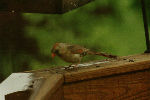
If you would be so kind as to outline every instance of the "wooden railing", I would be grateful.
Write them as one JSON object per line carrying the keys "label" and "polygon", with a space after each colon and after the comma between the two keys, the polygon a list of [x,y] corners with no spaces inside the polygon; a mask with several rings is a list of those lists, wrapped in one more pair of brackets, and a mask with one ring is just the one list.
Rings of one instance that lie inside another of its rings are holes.
{"label": "wooden railing", "polygon": [[[31,76],[26,78],[32,79],[24,86],[28,87],[22,91],[18,91],[12,92],[8,94],[5,94],[5,100],[150,100],[150,54],[140,54],[142,55],[137,55],[118,58],[117,60],[113,60],[95,61],[87,63],[82,64],[81,63],[79,68],[77,69],[67,69],[63,67],[54,68],[39,70],[32,71],[21,73],[24,74],[29,74],[29,72]],[[20,85],[19,82],[14,84],[13,80],[11,86],[8,85],[7,87],[15,86],[16,85]],[[5,83],[6,79],[1,85],[1,86]],[[18,78],[20,77],[16,77],[16,79]],[[11,98],[16,98],[14,99]]]}

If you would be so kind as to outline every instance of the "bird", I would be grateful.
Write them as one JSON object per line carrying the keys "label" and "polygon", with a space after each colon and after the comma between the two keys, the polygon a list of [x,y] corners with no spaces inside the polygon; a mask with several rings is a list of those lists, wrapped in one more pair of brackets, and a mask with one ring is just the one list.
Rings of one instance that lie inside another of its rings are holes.
{"label": "bird", "polygon": [[60,57],[60,58],[69,63],[75,64],[80,63],[83,57],[87,55],[94,55],[103,56],[109,58],[117,58],[117,56],[113,55],[100,52],[96,52],[86,48],[82,46],[73,44],[65,43],[55,43],[52,48],[51,51],[51,57],[54,58],[56,56]]}

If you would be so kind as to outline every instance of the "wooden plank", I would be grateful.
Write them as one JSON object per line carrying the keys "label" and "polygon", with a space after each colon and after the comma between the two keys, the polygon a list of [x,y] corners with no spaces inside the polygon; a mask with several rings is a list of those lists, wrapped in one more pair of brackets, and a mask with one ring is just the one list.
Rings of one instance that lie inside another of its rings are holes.
{"label": "wooden plank", "polygon": [[[57,93],[57,98],[54,99],[57,100],[63,100],[63,94],[62,85],[64,81],[63,76],[62,74],[51,73],[51,72],[43,70],[44,71],[40,71],[29,73],[30,72],[22,73],[14,73],[4,81],[0,84],[0,99],[3,100],[37,100],[49,100],[49,98],[54,98],[56,95]],[[5,95],[5,99],[4,97]]]}
{"label": "wooden plank", "polygon": [[92,0],[18,0],[20,1],[14,0],[0,0],[0,11],[15,12],[20,12],[41,13],[63,13],[68,11],[79,7],[91,1]]}
{"label": "wooden plank", "polygon": [[120,75],[116,75],[94,79],[81,81],[72,83],[68,83],[64,85],[64,96],[65,100],[150,100],[150,70],[146,70],[144,71],[140,71],[128,73]]}
{"label": "wooden plank", "polygon": [[[54,74],[51,76],[46,78],[46,79],[43,83],[38,90],[36,90],[34,94],[33,93],[30,99],[31,100],[49,100],[49,98],[53,98],[54,96],[52,95],[56,95],[56,93],[59,98],[63,98],[63,96],[61,90],[62,89],[58,89],[62,87],[63,81],[63,75],[59,74]],[[57,98],[56,100],[58,100]]]}
{"label": "wooden plank", "polygon": [[64,100],[64,99],[63,86],[60,87],[60,88],[51,95],[52,96],[47,99],[48,100]]}
{"label": "wooden plank", "polygon": [[137,55],[125,57],[119,58],[116,60],[109,61],[108,63],[101,64],[97,65],[93,65],[90,67],[70,72],[66,72],[64,75],[66,84],[67,83],[70,82],[74,82],[88,79],[100,77],[107,76],[115,74],[118,74],[130,72],[141,70],[148,69],[150,68],[150,54],[140,54],[142,55]]}
{"label": "wooden plank", "polygon": [[[31,95],[30,100],[84,100],[113,100],[126,100],[146,100],[150,99],[149,92],[150,94],[150,79],[149,81],[150,73],[150,54],[141,54],[139,55],[135,55],[126,57],[122,57],[115,60],[95,61],[82,64],[79,65],[81,66],[77,69],[65,69],[62,67],[57,68],[45,69],[33,71],[24,72],[24,74],[32,73],[32,77],[27,89],[20,92],[21,91],[15,91],[14,94],[8,94],[7,96],[8,100],[11,96],[14,96],[14,98],[19,99],[23,97],[28,97],[30,96],[25,96],[25,94]],[[32,93],[28,92],[25,92],[29,90],[33,92]],[[62,86],[65,81],[65,85],[63,88]],[[17,83],[13,86],[18,85]],[[7,82],[10,83],[12,82]]]}
{"label": "wooden plank", "polygon": [[13,93],[12,93],[5,95],[5,100],[28,100],[31,95],[32,90],[31,92],[31,90],[27,90],[25,91],[20,91]]}
{"label": "wooden plank", "polygon": [[18,100],[23,97],[23,98],[27,100],[31,94],[31,91],[30,86],[32,85],[33,79],[34,81],[33,74],[31,73],[14,73],[12,74],[5,80],[0,84],[0,100],[5,100],[6,97],[6,100],[13,100],[10,98],[14,98],[14,100]]}

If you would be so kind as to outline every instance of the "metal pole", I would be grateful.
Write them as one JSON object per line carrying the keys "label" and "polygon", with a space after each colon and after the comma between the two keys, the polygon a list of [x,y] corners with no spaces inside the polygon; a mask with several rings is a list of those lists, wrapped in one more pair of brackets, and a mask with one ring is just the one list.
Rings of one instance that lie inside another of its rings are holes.
{"label": "metal pole", "polygon": [[145,32],[146,45],[147,49],[145,52],[146,53],[150,53],[150,45],[149,36],[148,25],[146,13],[145,5],[145,1],[143,0],[141,0],[142,11],[143,17],[144,26]]}

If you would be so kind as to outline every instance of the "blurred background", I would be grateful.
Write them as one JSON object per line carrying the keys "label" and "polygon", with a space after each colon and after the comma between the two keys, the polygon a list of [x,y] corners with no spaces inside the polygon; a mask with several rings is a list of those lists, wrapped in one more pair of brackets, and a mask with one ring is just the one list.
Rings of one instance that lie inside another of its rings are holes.
{"label": "blurred background", "polygon": [[[144,52],[146,47],[145,42],[143,22],[140,1],[138,0],[96,0],[84,6],[61,15],[57,14],[50,14],[28,13],[17,13],[19,14],[13,13],[0,13],[0,82],[13,72],[17,72],[29,70],[36,69],[48,68],[58,66],[69,65],[66,63],[57,57],[55,59],[51,59],[51,54],[50,52],[53,44],[57,42],[65,42],[74,44],[78,44],[96,51],[100,51],[122,56],[137,54]],[[107,58],[96,56],[88,56],[83,59],[83,62],[93,60],[98,60],[105,59]],[[146,0],[147,11],[150,11],[150,7],[148,5],[150,1]],[[146,12],[148,13],[148,17],[150,20],[150,12]]]}

